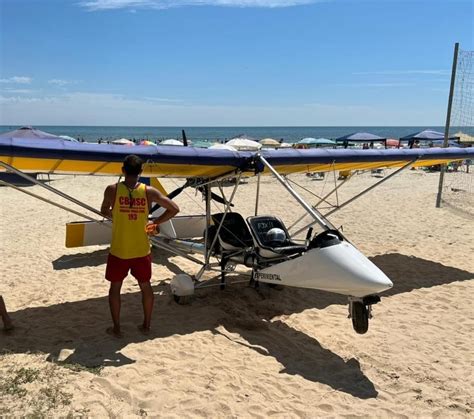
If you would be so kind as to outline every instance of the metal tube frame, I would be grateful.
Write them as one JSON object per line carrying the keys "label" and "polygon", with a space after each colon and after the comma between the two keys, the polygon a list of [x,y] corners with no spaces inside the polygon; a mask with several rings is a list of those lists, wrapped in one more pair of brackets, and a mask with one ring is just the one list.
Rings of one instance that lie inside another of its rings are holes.
{"label": "metal tube frame", "polygon": [[[418,158],[409,162],[385,178],[382,179],[364,190],[358,194],[351,198],[332,210],[325,214],[324,213],[324,217],[327,217],[331,215],[357,199],[378,186],[412,165],[418,160]],[[296,235],[304,231],[308,228],[315,224],[315,222],[311,222],[294,233]]]}
{"label": "metal tube frame", "polygon": [[314,209],[303,200],[300,196],[289,184],[273,167],[264,157],[257,153],[257,158],[266,166],[275,177],[283,186],[297,201],[313,218],[315,220],[314,223],[318,223],[322,227],[327,230],[335,228],[318,210]]}
{"label": "metal tube frame", "polygon": [[54,193],[69,201],[74,203],[79,206],[92,212],[99,216],[104,217],[102,213],[96,209],[78,200],[73,197],[68,195],[61,191],[46,184],[41,182],[25,173],[2,161],[0,161],[0,165],[4,167],[8,171],[10,171],[28,180],[33,183],[42,187],[49,191]]}

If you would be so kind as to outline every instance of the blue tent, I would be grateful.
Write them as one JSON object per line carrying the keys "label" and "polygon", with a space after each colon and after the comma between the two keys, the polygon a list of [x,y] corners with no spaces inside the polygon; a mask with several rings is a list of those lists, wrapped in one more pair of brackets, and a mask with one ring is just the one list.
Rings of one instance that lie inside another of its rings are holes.
{"label": "blue tent", "polygon": [[[444,133],[439,132],[432,130],[425,130],[420,132],[419,132],[405,136],[400,138],[400,141],[408,141],[412,140],[427,141],[437,141],[435,140],[443,141],[444,139]],[[460,137],[450,137],[451,140],[455,140],[459,138]]]}
{"label": "blue tent", "polygon": [[385,141],[386,139],[385,137],[381,137],[377,135],[369,133],[361,132],[358,132],[350,134],[337,138],[336,141],[341,142],[347,141],[356,142],[368,142],[381,141]]}

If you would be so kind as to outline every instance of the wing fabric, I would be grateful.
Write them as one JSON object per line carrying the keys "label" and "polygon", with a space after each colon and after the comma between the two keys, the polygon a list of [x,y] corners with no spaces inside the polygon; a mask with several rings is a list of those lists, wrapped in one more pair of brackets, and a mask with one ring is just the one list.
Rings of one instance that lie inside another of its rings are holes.
{"label": "wing fabric", "polygon": [[[229,150],[188,147],[158,146],[132,146],[85,143],[76,143],[60,140],[50,139],[44,140],[16,138],[0,138],[0,160],[24,172],[60,173],[98,175],[121,175],[122,162],[126,155],[135,154],[141,157],[145,162],[143,177],[196,177],[213,178],[237,170],[248,172],[255,172],[255,159],[258,153],[252,152],[237,152]],[[411,161],[417,166],[429,166],[459,160],[474,159],[474,148],[430,148],[426,149],[394,149],[372,150],[337,149],[321,149],[299,150],[294,149],[264,150],[260,152],[279,173],[286,174],[314,171],[353,170],[400,167]]]}

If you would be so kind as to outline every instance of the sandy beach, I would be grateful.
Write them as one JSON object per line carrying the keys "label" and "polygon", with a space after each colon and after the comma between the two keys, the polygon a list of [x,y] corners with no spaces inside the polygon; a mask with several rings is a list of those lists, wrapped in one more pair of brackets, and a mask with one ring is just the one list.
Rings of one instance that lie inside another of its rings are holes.
{"label": "sandy beach", "polygon": [[[472,297],[474,293],[474,232],[471,202],[461,199],[461,206],[434,207],[439,175],[418,170],[404,172],[330,217],[332,222],[343,230],[349,239],[391,278],[395,285],[374,308],[374,316],[366,335],[356,335],[347,316],[347,298],[339,295],[309,290],[286,288],[279,290],[263,287],[261,294],[243,284],[199,291],[190,305],[176,305],[170,293],[168,282],[177,272],[197,273],[198,265],[155,248],[152,285],[156,296],[151,335],[144,336],[135,328],[141,321],[140,290],[131,276],[124,282],[122,302],[123,339],[116,339],[104,333],[110,322],[107,294],[108,284],[104,277],[107,246],[68,249],[64,247],[65,223],[80,218],[8,188],[1,188],[0,251],[2,278],[0,289],[17,329],[10,335],[0,333],[0,416],[47,415],[57,416],[126,417],[150,416],[175,418],[192,417],[310,418],[315,417],[470,417],[474,408],[472,375],[474,328]],[[104,187],[117,179],[108,177],[54,176],[51,185],[95,207],[99,208]],[[273,213],[290,225],[303,212],[275,181],[267,177],[262,180],[260,214]],[[256,179],[252,178],[238,190],[235,207],[244,215],[253,214]],[[356,176],[339,191],[340,202],[376,180],[367,173]],[[190,190],[176,199],[184,215],[202,211],[202,198]],[[333,181],[330,173],[325,181],[315,181],[303,175],[292,176],[295,181],[319,194],[330,191]],[[53,196],[36,185],[26,190],[48,197]],[[171,190],[180,182],[166,179],[163,184]],[[317,200],[302,190],[301,194],[313,203]]]}

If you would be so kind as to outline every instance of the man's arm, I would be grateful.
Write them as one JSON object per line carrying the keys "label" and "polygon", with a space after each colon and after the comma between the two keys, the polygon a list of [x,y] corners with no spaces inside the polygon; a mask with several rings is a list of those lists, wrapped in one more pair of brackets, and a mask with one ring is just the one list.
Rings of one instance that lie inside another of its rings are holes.
{"label": "man's arm", "polygon": [[165,196],[159,191],[156,188],[147,186],[147,193],[148,201],[157,203],[166,210],[164,213],[154,220],[154,224],[158,225],[163,223],[174,217],[180,210],[176,203],[175,204],[172,200]]}
{"label": "man's arm", "polygon": [[111,218],[112,218],[112,210],[114,202],[115,197],[116,185],[109,185],[105,190],[103,200],[100,211],[104,217]]}

